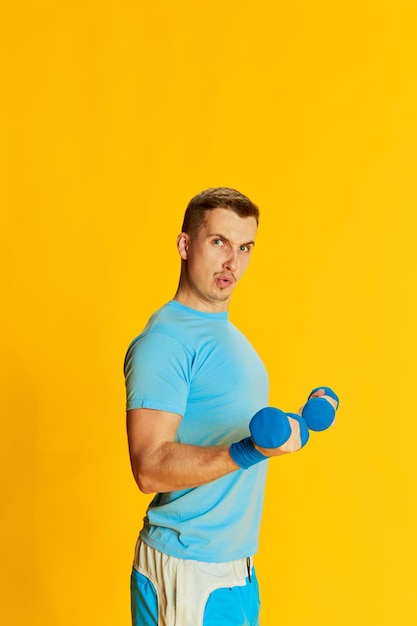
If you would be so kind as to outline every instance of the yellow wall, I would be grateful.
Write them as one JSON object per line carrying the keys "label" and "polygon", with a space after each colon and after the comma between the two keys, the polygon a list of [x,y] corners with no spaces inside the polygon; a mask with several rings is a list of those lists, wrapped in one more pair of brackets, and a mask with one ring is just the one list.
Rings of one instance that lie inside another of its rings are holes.
{"label": "yellow wall", "polygon": [[342,402],[336,429],[313,437],[306,451],[271,463],[258,564],[263,603],[262,626],[364,626],[413,625],[417,622],[415,454],[417,431],[415,406],[416,232],[417,185],[416,3],[402,0],[379,2],[314,0],[289,2],[230,0],[159,2],[10,2],[1,22],[2,69],[1,202],[1,443],[0,623],[4,624],[129,626],[128,583],[133,546],[148,498],[138,493],[130,474],[125,437],[122,363],[127,343],[140,331],[151,312],[174,294],[178,270],[175,239],[188,198],[203,188],[215,185],[235,186],[252,197],[262,208],[261,227],[252,265],[231,306],[231,318],[254,342],[270,371],[272,403],[296,411],[313,385],[328,384],[339,392]]}

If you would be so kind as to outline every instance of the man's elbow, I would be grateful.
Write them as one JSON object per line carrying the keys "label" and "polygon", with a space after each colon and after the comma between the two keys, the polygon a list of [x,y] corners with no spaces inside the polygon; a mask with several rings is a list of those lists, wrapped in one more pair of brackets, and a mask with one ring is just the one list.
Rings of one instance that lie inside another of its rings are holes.
{"label": "man's elbow", "polygon": [[139,478],[137,478],[136,481],[137,484],[139,489],[143,494],[148,495],[154,493],[156,493],[157,489],[153,487],[149,482],[143,481]]}
{"label": "man's elbow", "polygon": [[133,475],[136,483],[139,489],[142,493],[147,495],[149,494],[156,493],[157,488],[151,476],[146,472],[143,469],[139,468],[132,467]]}

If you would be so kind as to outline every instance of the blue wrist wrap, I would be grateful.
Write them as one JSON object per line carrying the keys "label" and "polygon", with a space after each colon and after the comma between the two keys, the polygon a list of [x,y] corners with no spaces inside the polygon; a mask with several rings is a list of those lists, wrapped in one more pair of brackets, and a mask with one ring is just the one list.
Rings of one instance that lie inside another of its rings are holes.
{"label": "blue wrist wrap", "polygon": [[236,464],[243,469],[247,469],[256,464],[269,458],[265,456],[255,448],[251,437],[247,437],[239,442],[233,443],[229,449],[230,455]]}

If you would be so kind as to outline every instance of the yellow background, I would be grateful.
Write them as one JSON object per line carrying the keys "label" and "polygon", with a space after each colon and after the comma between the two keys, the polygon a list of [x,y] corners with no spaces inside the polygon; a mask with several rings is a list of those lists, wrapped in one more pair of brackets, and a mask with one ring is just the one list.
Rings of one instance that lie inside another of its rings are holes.
{"label": "yellow background", "polygon": [[336,429],[312,436],[307,450],[271,463],[257,566],[263,603],[261,625],[328,626],[410,626],[417,623],[415,458],[417,427],[415,406],[416,302],[415,276],[417,125],[416,58],[417,9],[414,1],[298,0],[291,2],[230,0],[143,2],[56,2],[11,2],[1,16],[1,329],[1,588],[0,617],[1,624],[129,626],[129,576],[134,543],[149,498],[139,494],[131,477],[126,447],[122,366],[125,349],[155,309],[174,295],[179,267],[175,240],[188,199],[203,188],[220,185],[235,186],[261,205],[261,225],[251,267],[233,299],[230,316],[256,346],[270,373],[272,403],[296,411],[314,385],[334,386],[342,398]]}

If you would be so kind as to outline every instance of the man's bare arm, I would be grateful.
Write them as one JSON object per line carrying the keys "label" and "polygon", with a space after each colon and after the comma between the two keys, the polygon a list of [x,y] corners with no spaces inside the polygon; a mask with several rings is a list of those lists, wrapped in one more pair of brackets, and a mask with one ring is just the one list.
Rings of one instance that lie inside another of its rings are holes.
{"label": "man's bare arm", "polygon": [[[175,436],[182,417],[174,413],[142,408],[127,411],[127,430],[132,472],[140,490],[144,493],[165,492],[192,488],[212,481],[240,469],[230,456],[228,445],[220,446],[197,446],[175,442]],[[279,449],[261,451],[267,456],[279,456],[300,448],[299,425],[296,420],[290,419],[292,431],[290,439]]]}
{"label": "man's bare arm", "polygon": [[149,409],[132,409],[127,412],[127,430],[132,471],[140,490],[145,493],[162,492],[192,488],[212,481],[220,477],[239,469],[232,459],[229,453],[229,446],[196,446],[175,442],[175,435],[181,420],[179,415],[167,412]]}

